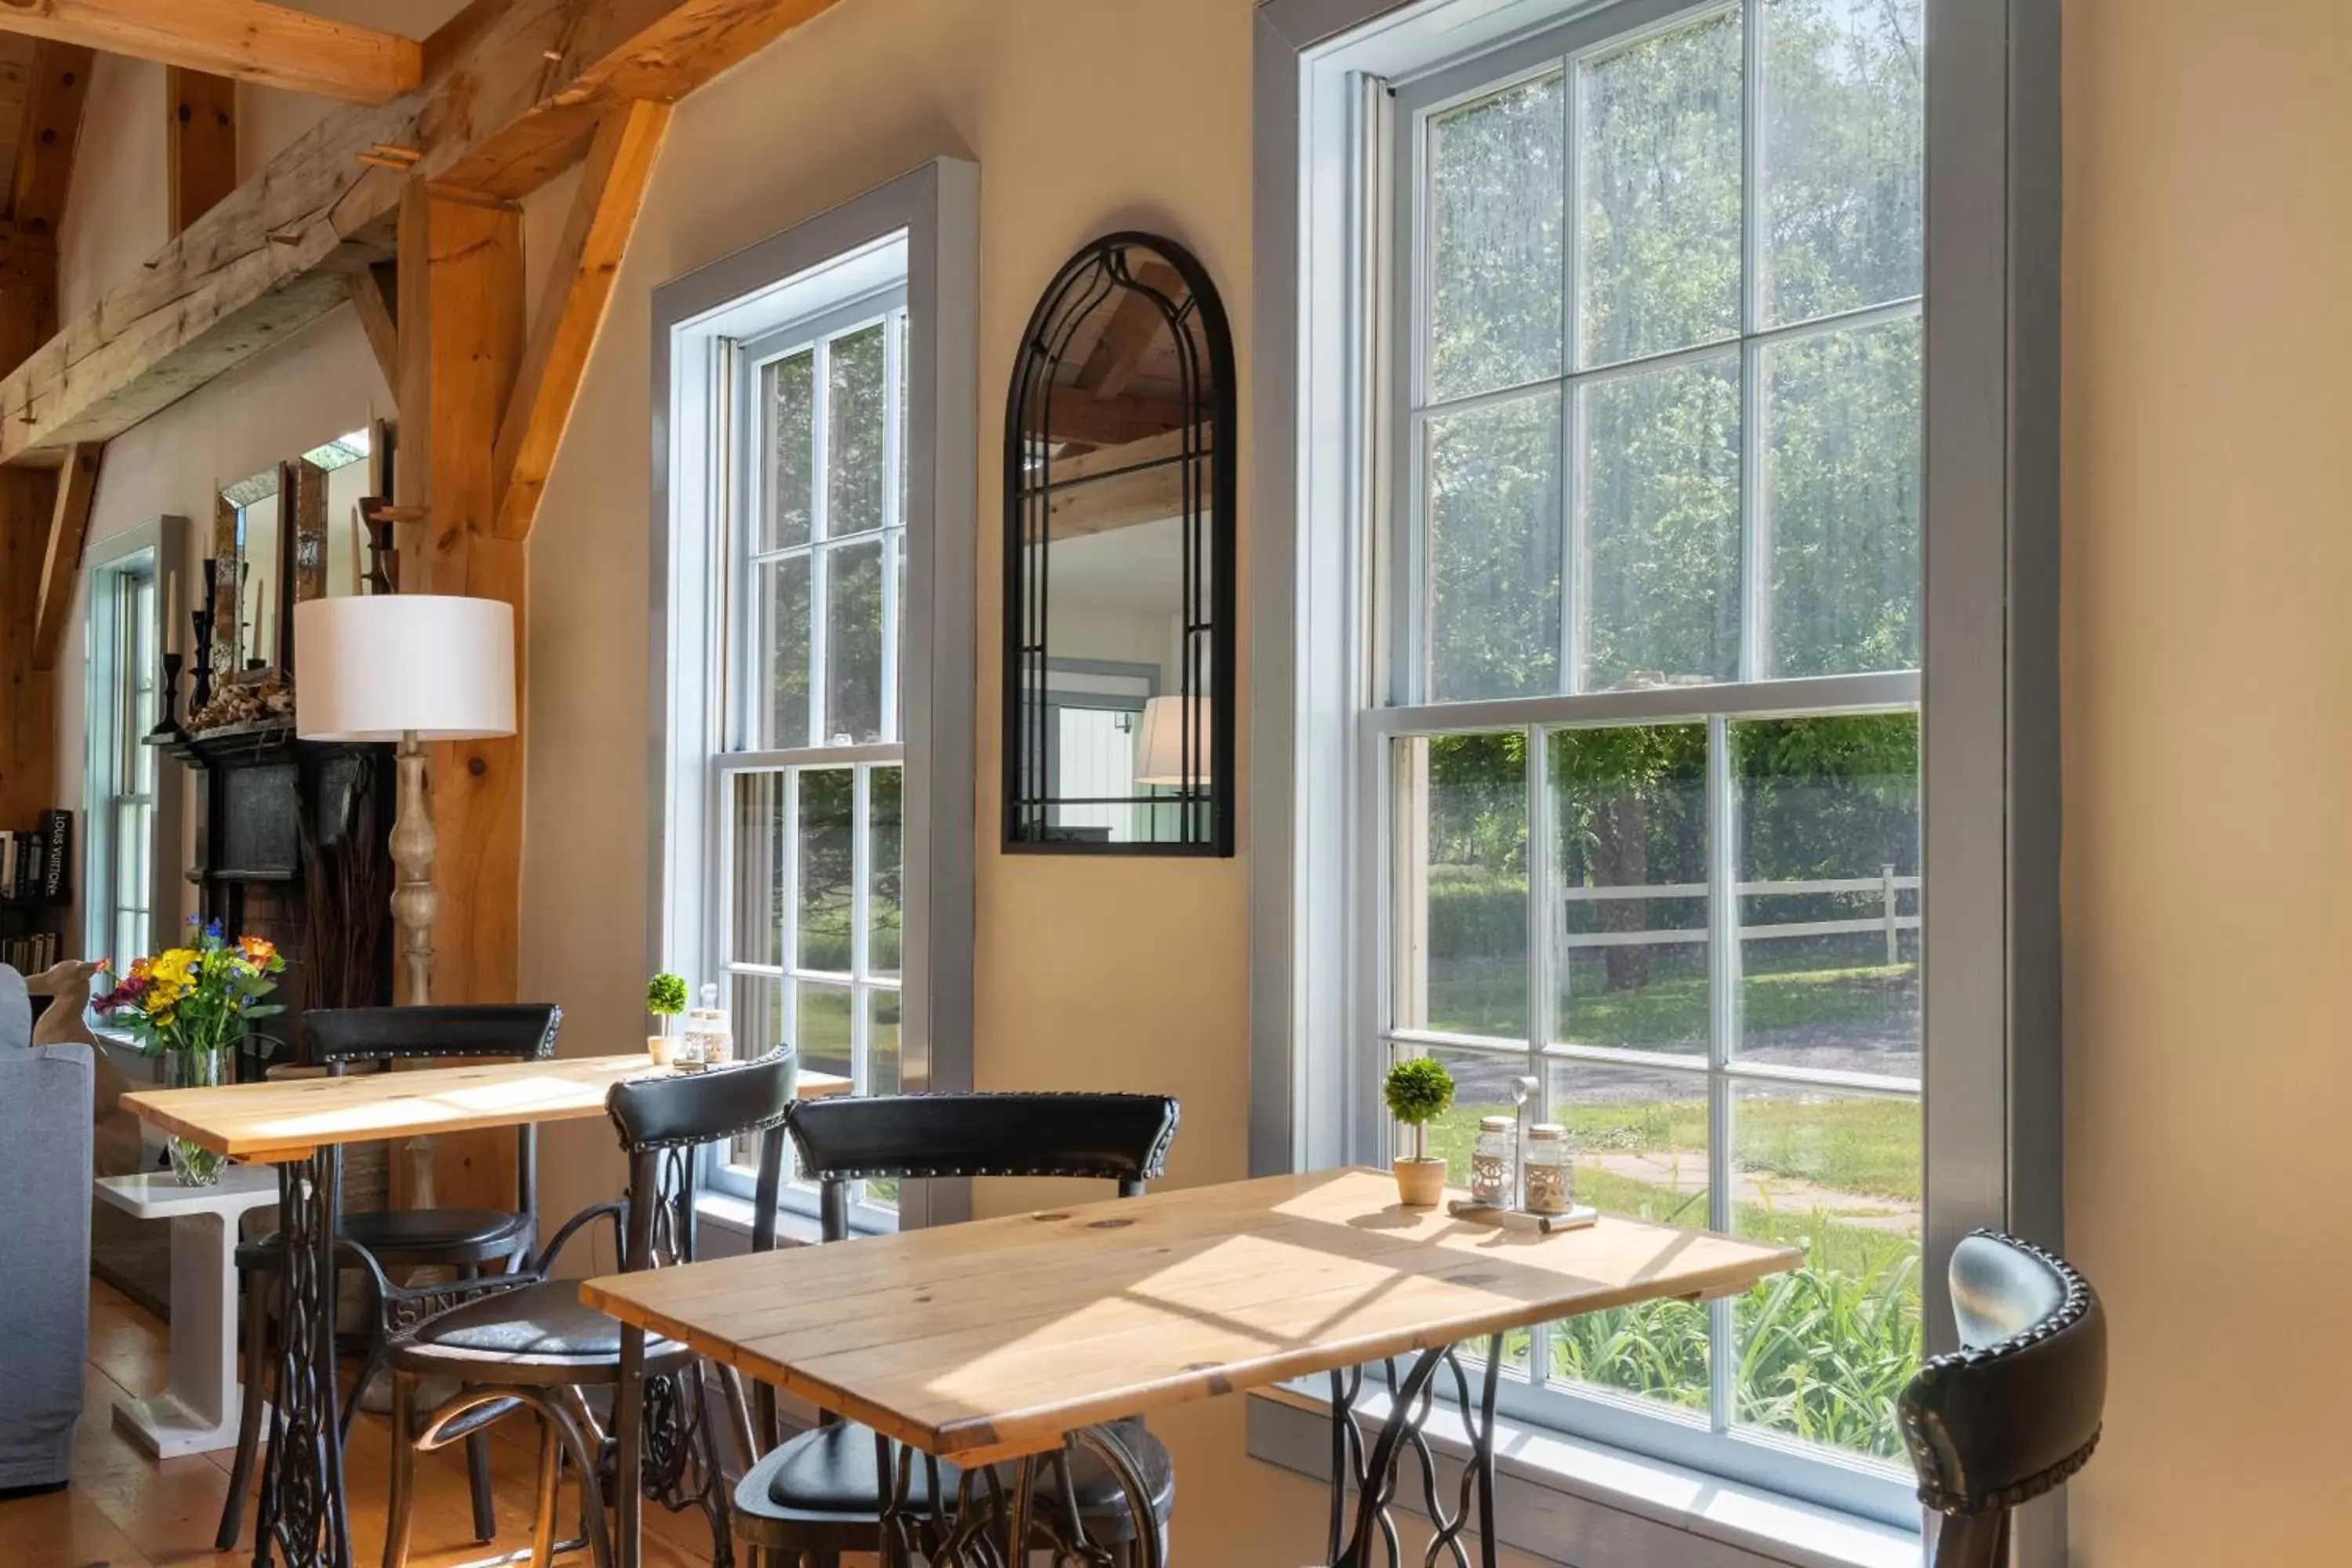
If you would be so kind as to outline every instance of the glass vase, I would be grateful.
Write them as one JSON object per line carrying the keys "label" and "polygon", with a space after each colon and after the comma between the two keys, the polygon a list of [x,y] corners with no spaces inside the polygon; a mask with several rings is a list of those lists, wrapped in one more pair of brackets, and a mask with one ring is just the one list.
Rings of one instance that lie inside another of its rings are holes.
{"label": "glass vase", "polygon": [[[231,1049],[226,1047],[173,1047],[165,1053],[170,1088],[214,1088],[227,1080]],[[168,1140],[169,1163],[176,1180],[184,1186],[205,1187],[216,1184],[227,1162],[226,1156],[174,1135]]]}

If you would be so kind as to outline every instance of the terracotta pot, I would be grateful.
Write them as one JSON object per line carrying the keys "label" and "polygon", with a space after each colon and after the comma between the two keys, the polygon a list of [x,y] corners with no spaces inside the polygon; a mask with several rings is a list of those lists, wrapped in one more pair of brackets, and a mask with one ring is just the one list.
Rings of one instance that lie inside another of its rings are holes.
{"label": "terracotta pot", "polygon": [[1414,1159],[1407,1157],[1393,1160],[1391,1168],[1398,1185],[1401,1203],[1406,1206],[1434,1207],[1443,1201],[1446,1167],[1443,1159]]}

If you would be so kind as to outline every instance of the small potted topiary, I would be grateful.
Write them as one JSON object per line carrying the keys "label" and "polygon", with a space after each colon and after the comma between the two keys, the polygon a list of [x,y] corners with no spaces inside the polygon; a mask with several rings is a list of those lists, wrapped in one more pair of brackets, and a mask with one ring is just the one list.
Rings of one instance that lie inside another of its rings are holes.
{"label": "small potted topiary", "polygon": [[1429,1157],[1426,1148],[1426,1125],[1444,1112],[1453,1103],[1455,1087],[1448,1069],[1433,1058],[1418,1057],[1397,1061],[1388,1072],[1383,1089],[1386,1104],[1396,1122],[1413,1131],[1413,1153],[1391,1161],[1402,1203],[1407,1206],[1432,1207],[1442,1202],[1446,1167],[1444,1159]]}
{"label": "small potted topiary", "polygon": [[646,1010],[661,1021],[659,1032],[647,1037],[647,1048],[655,1066],[670,1065],[674,1045],[670,1034],[670,1021],[685,1012],[688,1005],[688,994],[685,980],[676,973],[662,971],[648,981],[646,998]]}

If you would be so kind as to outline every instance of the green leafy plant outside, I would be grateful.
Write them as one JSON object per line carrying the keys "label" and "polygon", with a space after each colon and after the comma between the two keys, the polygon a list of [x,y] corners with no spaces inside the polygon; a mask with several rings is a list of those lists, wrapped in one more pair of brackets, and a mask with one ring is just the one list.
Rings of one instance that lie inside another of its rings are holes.
{"label": "green leafy plant outside", "polygon": [[1427,1159],[1426,1125],[1449,1109],[1454,1097],[1454,1080],[1443,1064],[1431,1058],[1410,1058],[1393,1064],[1384,1081],[1384,1099],[1392,1116],[1399,1123],[1413,1129],[1415,1160]]}

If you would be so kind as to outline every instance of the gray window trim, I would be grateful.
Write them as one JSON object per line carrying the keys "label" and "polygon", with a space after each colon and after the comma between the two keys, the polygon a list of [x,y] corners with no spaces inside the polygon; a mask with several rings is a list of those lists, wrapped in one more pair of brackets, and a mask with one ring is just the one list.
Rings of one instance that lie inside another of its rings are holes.
{"label": "gray window trim", "polygon": [[[1930,1194],[1926,1289],[1930,1352],[1948,1347],[1953,1332],[1940,1263],[1966,1230],[1986,1225],[2062,1245],[2063,1108],[2060,1051],[2057,437],[2059,268],[2058,20],[2050,0],[1929,0],[1927,236],[1926,530],[1927,973],[1927,1131]],[[1388,310],[1362,253],[1370,215],[1309,201],[1311,184],[1379,200],[1386,171],[1363,168],[1361,125],[1387,109],[1332,63],[1344,37],[1354,72],[1380,72],[1382,52],[1425,64],[1433,37],[1463,57],[1577,13],[1523,0],[1265,0],[1255,15],[1255,406],[1253,502],[1251,1169],[1263,1173],[1374,1158],[1379,1129],[1349,942],[1343,918],[1378,868],[1347,866],[1349,761],[1368,743],[1357,720],[1380,630],[1358,613],[1370,568],[1350,521],[1382,506],[1379,435],[1358,403],[1347,344]],[[2020,1563],[2057,1563],[2064,1526],[2055,1507],[2036,1507],[2022,1521]],[[1302,289],[1307,263],[1350,287]],[[1935,975],[1998,975],[1994,984],[1936,985]]]}
{"label": "gray window trim", "polygon": [[[724,417],[724,395],[678,395],[687,387],[715,389],[722,379],[709,337],[689,329],[748,297],[901,234],[906,237],[909,342],[909,526],[927,531],[929,548],[909,558],[904,663],[925,678],[905,683],[905,848],[908,859],[904,916],[909,933],[920,932],[928,960],[907,970],[902,994],[902,1070],[908,1091],[966,1089],[971,1083],[976,658],[979,169],[970,162],[943,158],[656,288],[652,299],[652,462],[646,960],[649,971],[701,952],[707,900],[669,869],[706,842],[702,745],[715,718],[718,684],[709,620],[725,613],[703,526],[709,416]],[[944,1182],[910,1185],[901,1202],[902,1225],[951,1222],[969,1214],[968,1188]]]}
{"label": "gray window trim", "polygon": [[[89,792],[102,773],[99,760],[100,729],[90,719],[99,710],[93,687],[100,666],[93,643],[100,582],[142,555],[152,555],[156,585],[157,647],[169,649],[175,628],[163,623],[172,602],[187,603],[187,519],[163,514],[91,543],[84,562],[85,719],[81,848],[76,918],[83,957],[110,956],[124,967],[135,954],[107,954],[110,937],[96,917],[106,868],[100,864],[107,847]],[[183,892],[184,773],[180,765],[159,754],[155,773],[155,822],[151,854],[149,952],[160,951],[178,931]]]}

